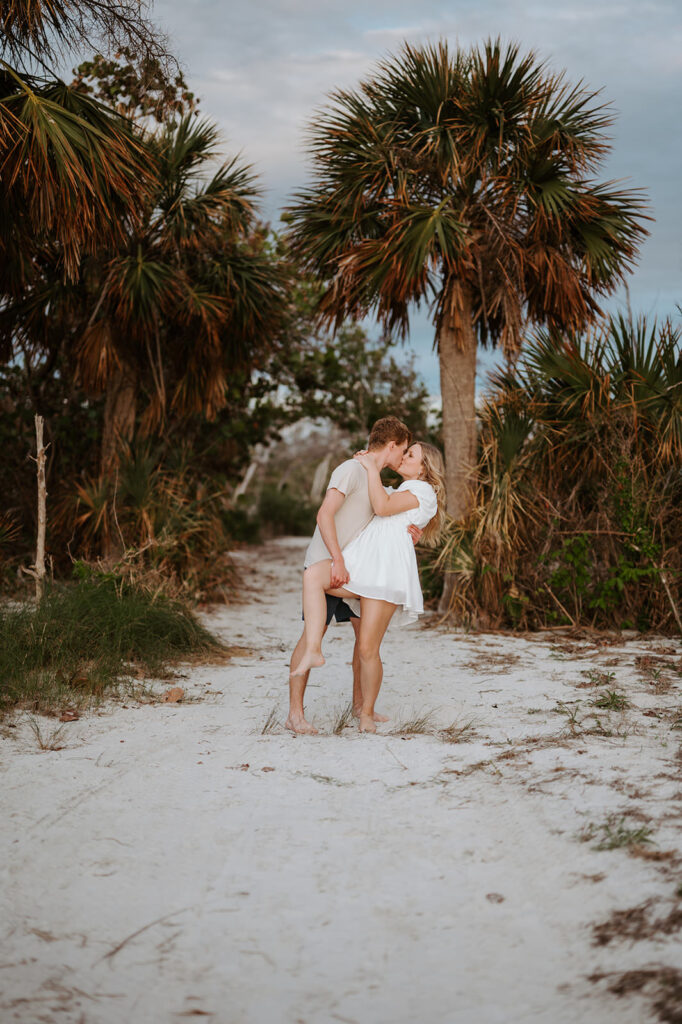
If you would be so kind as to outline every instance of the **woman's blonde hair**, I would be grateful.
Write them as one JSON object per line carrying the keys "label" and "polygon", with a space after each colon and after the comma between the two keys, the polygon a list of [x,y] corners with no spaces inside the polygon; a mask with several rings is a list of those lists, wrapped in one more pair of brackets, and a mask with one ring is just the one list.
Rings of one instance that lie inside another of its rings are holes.
{"label": "woman's blonde hair", "polygon": [[433,487],[437,497],[437,511],[425,528],[420,542],[429,546],[436,546],[443,532],[446,516],[446,492],[444,476],[445,469],[442,453],[434,446],[426,442],[416,441],[412,444],[419,444],[422,451],[422,471],[420,477]]}

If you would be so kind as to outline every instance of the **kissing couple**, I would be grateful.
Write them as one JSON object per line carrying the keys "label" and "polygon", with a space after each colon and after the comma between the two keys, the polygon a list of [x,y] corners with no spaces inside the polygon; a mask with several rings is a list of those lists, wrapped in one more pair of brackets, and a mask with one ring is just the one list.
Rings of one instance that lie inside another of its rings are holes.
{"label": "kissing couple", "polygon": [[[443,459],[437,448],[424,442],[412,441],[408,427],[394,416],[379,419],[371,429],[367,449],[335,467],[317,517],[317,527],[306,552],[303,577],[303,632],[290,659],[290,706],[286,727],[296,733],[314,734],[318,731],[305,719],[303,701],[310,671],[324,664],[321,643],[330,621],[351,622],[355,635],[353,659],[353,711],[362,732],[376,732],[376,723],[389,720],[374,710],[382,680],[381,643],[391,620],[412,621],[424,610],[414,545],[420,540],[435,546],[443,528],[446,502]],[[379,473],[388,466],[404,479],[397,489],[383,487]]]}

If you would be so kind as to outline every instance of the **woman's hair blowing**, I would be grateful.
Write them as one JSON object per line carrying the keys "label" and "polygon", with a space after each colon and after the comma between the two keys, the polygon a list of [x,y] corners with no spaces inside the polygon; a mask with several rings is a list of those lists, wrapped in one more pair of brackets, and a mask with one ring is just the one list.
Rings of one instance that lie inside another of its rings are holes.
{"label": "woman's hair blowing", "polygon": [[446,492],[444,476],[445,469],[442,453],[434,446],[425,442],[418,441],[422,451],[422,471],[420,477],[433,487],[437,497],[437,511],[425,528],[420,543],[433,547],[437,545],[444,528],[446,515]]}

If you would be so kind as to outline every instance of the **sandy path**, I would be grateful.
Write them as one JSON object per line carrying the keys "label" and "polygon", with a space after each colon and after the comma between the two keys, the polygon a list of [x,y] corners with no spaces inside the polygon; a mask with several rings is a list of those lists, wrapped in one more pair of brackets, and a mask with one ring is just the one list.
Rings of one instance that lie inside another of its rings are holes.
{"label": "sandy path", "polygon": [[[387,635],[382,710],[397,722],[416,710],[433,710],[435,726],[475,721],[475,733],[452,745],[437,735],[362,737],[352,728],[333,736],[334,715],[350,694],[350,626],[331,630],[327,664],[309,689],[308,709],[323,734],[312,738],[260,732],[273,706],[285,720],[286,658],[298,634],[298,570],[304,542],[288,539],[242,555],[250,587],[248,602],[213,613],[209,623],[229,641],[253,648],[226,666],[195,669],[182,683],[195,704],[113,706],[66,727],[66,749],[39,752],[24,720],[0,741],[1,793],[0,1019],[4,1022],[167,1022],[200,1015],[224,1024],[316,1024],[333,1020],[366,1024],[477,1024],[590,1021],[625,1024],[666,1018],[653,1008],[656,984],[618,998],[606,989],[617,974],[654,965],[682,966],[681,807],[679,712],[682,644],[660,640],[610,646],[485,635],[465,636],[417,627]],[[590,822],[601,826],[609,814],[624,815],[624,827],[649,826],[658,860],[632,855],[625,849],[599,851],[576,836]],[[622,712],[595,711],[589,703],[608,688],[625,693],[633,706]],[[615,924],[606,944],[594,945],[594,925]],[[590,685],[589,672],[614,672],[609,684]],[[594,972],[615,975],[598,983],[587,979]],[[643,654],[660,660],[634,664]]]}

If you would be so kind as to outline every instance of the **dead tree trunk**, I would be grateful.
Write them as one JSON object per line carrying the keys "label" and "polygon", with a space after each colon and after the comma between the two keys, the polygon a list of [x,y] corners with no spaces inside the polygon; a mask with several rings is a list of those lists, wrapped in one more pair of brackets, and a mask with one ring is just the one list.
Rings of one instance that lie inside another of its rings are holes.
{"label": "dead tree trunk", "polygon": [[38,502],[37,539],[35,563],[31,572],[35,579],[36,587],[36,600],[40,603],[44,592],[45,564],[46,512],[46,499],[45,458],[46,448],[43,444],[43,435],[44,421],[42,416],[35,415],[36,441],[37,491]]}

